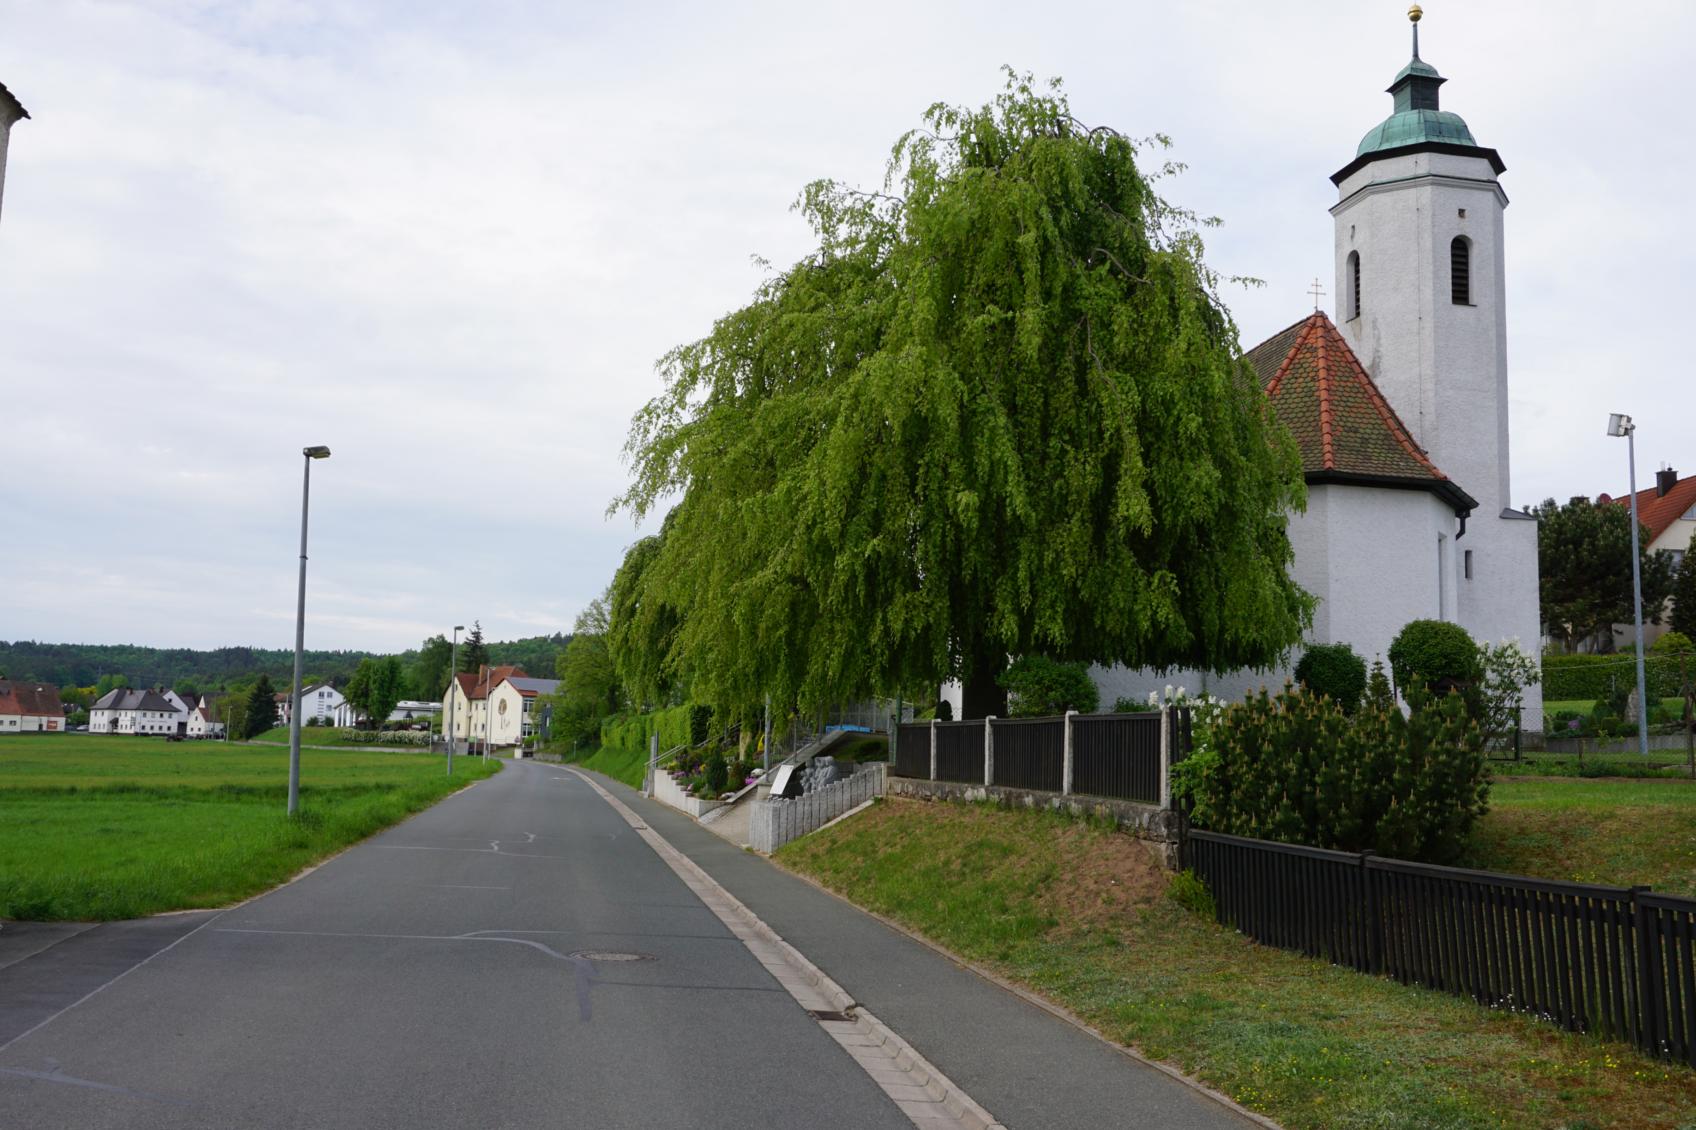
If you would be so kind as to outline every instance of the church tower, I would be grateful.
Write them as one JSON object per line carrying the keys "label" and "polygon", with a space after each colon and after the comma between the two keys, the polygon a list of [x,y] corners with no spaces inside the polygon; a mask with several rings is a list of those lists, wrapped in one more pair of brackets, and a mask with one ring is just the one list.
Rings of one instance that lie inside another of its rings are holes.
{"label": "church tower", "polygon": [[1479,503],[1458,536],[1441,548],[1456,579],[1455,618],[1477,638],[1490,643],[1514,636],[1533,654],[1539,641],[1535,522],[1511,507],[1504,259],[1504,214],[1508,199],[1497,179],[1506,169],[1497,151],[1479,145],[1461,116],[1439,108],[1439,88],[1446,80],[1419,55],[1419,6],[1411,9],[1413,56],[1389,86],[1394,112],[1364,135],[1352,160],[1331,177],[1340,194],[1333,208],[1338,324],[1347,341],[1430,460]]}

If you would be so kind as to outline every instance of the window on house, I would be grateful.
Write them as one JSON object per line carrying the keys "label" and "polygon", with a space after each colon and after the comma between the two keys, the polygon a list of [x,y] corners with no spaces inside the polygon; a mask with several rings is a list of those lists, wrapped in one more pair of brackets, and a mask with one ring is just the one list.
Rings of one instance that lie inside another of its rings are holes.
{"label": "window on house", "polygon": [[1672,570],[1677,571],[1682,565],[1686,550],[1669,550]]}
{"label": "window on house", "polygon": [[1450,249],[1451,267],[1451,298],[1454,305],[1470,305],[1470,243],[1464,236],[1457,236],[1452,240]]}
{"label": "window on house", "polygon": [[1361,266],[1359,253],[1351,251],[1347,259],[1348,303],[1347,319],[1357,318],[1361,312]]}
{"label": "window on house", "polygon": [[1464,553],[1464,573],[1465,579],[1470,580],[1473,578],[1473,550],[1467,549]]}

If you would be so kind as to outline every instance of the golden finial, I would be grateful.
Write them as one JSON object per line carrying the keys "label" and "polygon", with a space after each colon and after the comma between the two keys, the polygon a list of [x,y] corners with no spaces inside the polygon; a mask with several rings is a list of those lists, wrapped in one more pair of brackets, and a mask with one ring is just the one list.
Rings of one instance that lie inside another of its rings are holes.
{"label": "golden finial", "polygon": [[1413,4],[1408,10],[1408,17],[1412,23],[1419,23],[1423,13],[1422,9],[1418,4]]}

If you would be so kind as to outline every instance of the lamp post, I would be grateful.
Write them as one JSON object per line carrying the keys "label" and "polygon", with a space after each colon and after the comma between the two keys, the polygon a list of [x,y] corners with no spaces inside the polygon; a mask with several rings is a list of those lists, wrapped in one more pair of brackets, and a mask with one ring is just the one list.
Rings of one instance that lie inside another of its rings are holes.
{"label": "lamp post", "polygon": [[458,686],[457,677],[457,651],[458,635],[463,629],[464,625],[455,625],[453,629],[453,639],[450,662],[450,685],[448,695],[447,720],[447,775],[451,776],[452,772],[455,741],[454,722],[454,709]]}
{"label": "lamp post", "polygon": [[1635,481],[1634,422],[1628,414],[1610,414],[1608,435],[1615,438],[1623,436],[1628,440],[1633,599],[1635,644],[1635,658],[1640,754],[1646,757],[1648,752],[1647,727],[1648,704],[1646,690],[1641,592],[1638,505]]}
{"label": "lamp post", "polygon": [[303,673],[304,614],[307,561],[307,542],[310,469],[313,460],[329,458],[331,453],[329,447],[317,445],[303,448],[304,465],[301,535],[296,634],[291,692],[290,729],[290,750],[287,813],[292,817],[298,810],[301,727],[301,685]]}

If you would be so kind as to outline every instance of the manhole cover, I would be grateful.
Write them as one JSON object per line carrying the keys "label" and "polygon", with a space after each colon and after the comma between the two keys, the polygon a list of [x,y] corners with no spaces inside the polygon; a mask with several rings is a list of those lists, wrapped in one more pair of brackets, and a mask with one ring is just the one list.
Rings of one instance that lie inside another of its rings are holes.
{"label": "manhole cover", "polygon": [[570,956],[594,961],[615,962],[634,962],[654,960],[653,955],[631,952],[605,951],[575,951]]}

